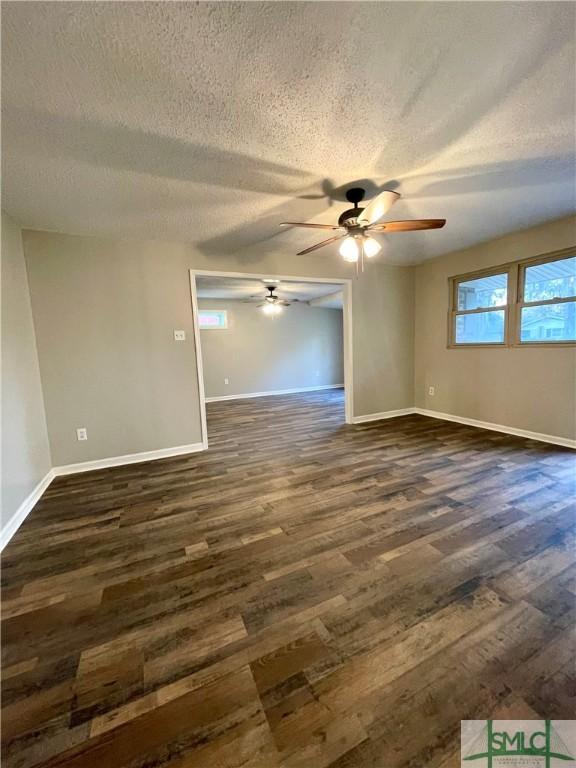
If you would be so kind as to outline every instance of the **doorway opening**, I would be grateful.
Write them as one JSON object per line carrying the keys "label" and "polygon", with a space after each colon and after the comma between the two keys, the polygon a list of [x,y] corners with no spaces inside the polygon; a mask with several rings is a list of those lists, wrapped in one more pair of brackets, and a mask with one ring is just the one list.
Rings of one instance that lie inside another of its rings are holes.
{"label": "doorway opening", "polygon": [[[206,404],[209,404],[212,425],[221,411],[238,419],[247,418],[248,406],[258,409],[258,402],[251,398],[277,398],[267,401],[266,408],[290,409],[323,407],[335,422],[352,423],[352,343],[351,281],[342,279],[305,278],[191,270],[190,276],[203,442],[207,448],[209,435]],[[236,407],[211,405],[226,401],[239,401]]]}

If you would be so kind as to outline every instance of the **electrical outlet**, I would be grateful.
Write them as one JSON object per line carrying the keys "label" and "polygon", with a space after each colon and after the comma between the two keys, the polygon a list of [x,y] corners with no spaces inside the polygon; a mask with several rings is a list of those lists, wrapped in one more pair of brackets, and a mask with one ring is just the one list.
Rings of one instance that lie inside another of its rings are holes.
{"label": "electrical outlet", "polygon": [[225,385],[229,385],[229,378],[224,378],[224,383]]}
{"label": "electrical outlet", "polygon": [[428,390],[428,394],[431,396],[434,396],[435,394],[435,387],[433,386],[429,386]]}
{"label": "electrical outlet", "polygon": [[88,439],[87,434],[87,429],[85,428],[79,428],[76,430],[77,434],[77,440],[80,441],[85,441]]}
{"label": "electrical outlet", "polygon": [[186,335],[184,330],[174,330],[174,339],[177,341],[183,341],[186,339]]}

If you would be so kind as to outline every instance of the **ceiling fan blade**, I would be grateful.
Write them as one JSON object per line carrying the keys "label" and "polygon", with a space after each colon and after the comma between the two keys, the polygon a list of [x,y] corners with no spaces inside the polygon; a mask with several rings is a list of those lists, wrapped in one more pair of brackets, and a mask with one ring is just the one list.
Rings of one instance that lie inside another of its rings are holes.
{"label": "ceiling fan blade", "polygon": [[333,242],[347,237],[345,233],[344,235],[340,235],[329,238],[306,249],[302,251],[297,253],[297,255],[304,255],[311,252],[315,250],[323,247]]}
{"label": "ceiling fan blade", "polygon": [[279,300],[276,302],[275,303],[280,305],[282,306],[286,306],[286,307],[290,306],[292,302],[284,300]]}
{"label": "ceiling fan blade", "polygon": [[358,223],[371,225],[378,221],[392,206],[402,196],[398,193],[390,190],[386,190],[382,192],[365,207],[358,218]]}
{"label": "ceiling fan blade", "polygon": [[311,223],[295,222],[282,222],[279,226],[295,226],[299,227],[312,228],[334,230],[340,230],[344,228],[336,225],[320,224]]}
{"label": "ceiling fan blade", "polygon": [[423,219],[421,220],[391,221],[384,224],[368,227],[366,231],[373,232],[387,232],[402,231],[421,230],[441,228],[445,225],[446,219]]}

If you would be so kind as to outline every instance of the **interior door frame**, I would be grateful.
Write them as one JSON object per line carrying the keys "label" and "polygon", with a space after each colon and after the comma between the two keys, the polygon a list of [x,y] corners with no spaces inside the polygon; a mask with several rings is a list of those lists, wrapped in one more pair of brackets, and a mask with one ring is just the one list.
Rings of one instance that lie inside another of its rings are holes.
{"label": "interior door frame", "polygon": [[262,280],[271,275],[277,280],[317,283],[329,283],[342,286],[343,296],[343,357],[345,401],[345,423],[353,424],[353,325],[352,302],[352,278],[326,278],[290,275],[280,275],[270,271],[265,273],[241,272],[189,269],[194,337],[195,344],[197,377],[200,403],[201,427],[202,441],[204,448],[208,448],[208,438],[201,340],[198,319],[198,301],[196,281],[196,276],[205,276],[252,279]]}

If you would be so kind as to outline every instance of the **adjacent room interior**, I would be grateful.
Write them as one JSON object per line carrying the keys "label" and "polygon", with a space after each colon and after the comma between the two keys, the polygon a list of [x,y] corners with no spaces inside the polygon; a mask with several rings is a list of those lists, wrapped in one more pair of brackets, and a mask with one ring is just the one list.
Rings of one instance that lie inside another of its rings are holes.
{"label": "adjacent room interior", "polygon": [[40,2],[2,2],[2,500],[1,519],[2,765],[13,768],[454,768],[487,760],[493,724],[521,720],[525,732],[546,719],[544,758],[576,756],[574,677],[576,426],[576,7],[573,3],[315,2]]}
{"label": "adjacent room interior", "polygon": [[331,402],[339,407],[343,422],[345,418],[344,400],[344,323],[343,318],[346,283],[338,283],[288,280],[276,278],[240,278],[232,276],[192,274],[196,296],[193,305],[195,312],[194,322],[199,331],[198,377],[202,379],[201,399],[206,403],[330,390],[340,390],[332,393]]}

